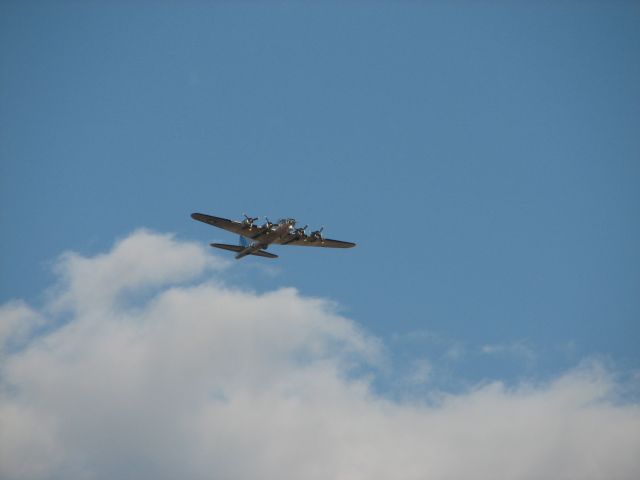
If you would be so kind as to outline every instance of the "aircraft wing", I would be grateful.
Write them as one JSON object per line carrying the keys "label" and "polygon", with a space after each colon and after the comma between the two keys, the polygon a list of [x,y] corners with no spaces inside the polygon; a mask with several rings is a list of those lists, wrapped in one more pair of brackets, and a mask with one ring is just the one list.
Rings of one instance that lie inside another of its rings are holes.
{"label": "aircraft wing", "polygon": [[307,239],[299,239],[289,242],[287,242],[286,245],[290,245],[305,246],[314,247],[337,248],[351,248],[357,245],[351,242],[347,242],[338,240],[328,239],[323,239],[322,241],[318,239],[313,240]]}
{"label": "aircraft wing", "polygon": [[194,219],[208,224],[248,238],[252,238],[263,233],[265,230],[263,227],[255,225],[249,226],[245,224],[224,218],[198,213],[194,213],[190,216]]}

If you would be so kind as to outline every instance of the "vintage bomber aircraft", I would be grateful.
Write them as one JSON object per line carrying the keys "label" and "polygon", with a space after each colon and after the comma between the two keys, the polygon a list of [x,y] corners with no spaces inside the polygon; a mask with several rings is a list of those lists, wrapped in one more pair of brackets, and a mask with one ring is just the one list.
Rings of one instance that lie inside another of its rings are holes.
{"label": "vintage bomber aircraft", "polygon": [[244,214],[245,219],[241,222],[199,213],[194,213],[190,216],[194,219],[239,235],[240,239],[240,245],[233,245],[214,243],[210,246],[236,252],[235,258],[239,259],[249,255],[253,255],[270,258],[277,258],[277,255],[265,251],[270,244],[291,245],[336,248],[349,248],[354,247],[356,243],[327,239],[322,236],[322,228],[309,234],[305,233],[307,226],[300,228],[295,228],[296,220],[289,218],[280,220],[276,223],[272,223],[268,220],[261,226],[253,224],[258,218],[251,218]]}

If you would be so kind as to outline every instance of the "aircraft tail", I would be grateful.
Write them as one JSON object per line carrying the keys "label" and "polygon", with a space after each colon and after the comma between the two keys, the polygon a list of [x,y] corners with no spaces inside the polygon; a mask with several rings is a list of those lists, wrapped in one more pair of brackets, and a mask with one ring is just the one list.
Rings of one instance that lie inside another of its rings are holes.
{"label": "aircraft tail", "polygon": [[[245,247],[233,245],[214,243],[210,246],[222,249],[239,253],[243,252],[245,249]],[[257,250],[249,252],[245,254],[259,256],[269,258],[277,258],[278,256],[274,254],[267,252],[263,250]]]}

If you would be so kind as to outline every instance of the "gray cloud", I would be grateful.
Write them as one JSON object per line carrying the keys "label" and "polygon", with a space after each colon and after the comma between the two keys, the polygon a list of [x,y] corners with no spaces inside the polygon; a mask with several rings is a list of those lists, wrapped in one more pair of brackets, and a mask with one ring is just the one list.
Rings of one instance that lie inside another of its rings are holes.
{"label": "gray cloud", "polygon": [[[439,394],[436,404],[415,397],[397,402],[373,392],[366,377],[357,376],[357,367],[385,365],[383,344],[348,319],[336,314],[330,302],[302,296],[295,289],[281,289],[261,295],[225,286],[218,273],[224,265],[201,246],[140,230],[117,244],[110,253],[91,258],[66,253],[59,262],[60,283],[50,304],[38,310],[18,301],[0,308],[0,340],[14,344],[3,355],[0,370],[0,477],[8,479],[94,478],[373,479],[513,478],[630,479],[640,477],[640,406],[616,402],[613,375],[596,363],[587,363],[544,385],[522,384],[508,389],[498,381],[455,395]],[[34,336],[32,324],[50,324],[45,333]],[[429,370],[416,368],[425,380]],[[423,358],[417,368],[430,364]]]}

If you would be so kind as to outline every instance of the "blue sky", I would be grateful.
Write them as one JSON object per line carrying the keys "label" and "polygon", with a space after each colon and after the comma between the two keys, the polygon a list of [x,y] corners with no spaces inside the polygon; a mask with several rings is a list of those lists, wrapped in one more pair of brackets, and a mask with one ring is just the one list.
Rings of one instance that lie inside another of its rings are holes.
{"label": "blue sky", "polygon": [[589,356],[603,355],[627,372],[640,368],[640,251],[640,137],[637,130],[640,111],[640,6],[634,2],[387,2],[155,3],[3,2],[0,8],[0,189],[1,255],[0,300],[21,299],[38,304],[55,278],[50,269],[58,255],[67,249],[91,256],[110,249],[114,241],[141,227],[202,243],[233,240],[230,235],[190,220],[193,210],[238,219],[242,212],[274,218],[292,216],[314,228],[324,225],[328,237],[358,242],[351,251],[312,251],[280,248],[277,262],[247,258],[227,272],[227,282],[260,292],[291,285],[305,295],[333,299],[343,313],[383,340],[398,363],[425,357],[442,367],[442,384],[553,375]]}
{"label": "blue sky", "polygon": [[[631,1],[444,2],[0,2],[0,477],[8,479],[214,478],[255,479],[441,479],[640,478],[640,248],[640,3]],[[314,229],[324,224],[327,237],[356,242],[357,248],[342,250],[272,247],[279,259],[248,258],[238,261],[207,244],[236,241],[231,234],[191,220],[192,211],[239,219],[242,214],[295,218]]]}

